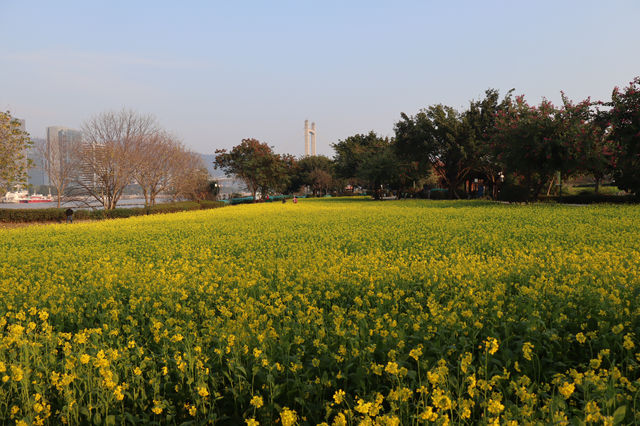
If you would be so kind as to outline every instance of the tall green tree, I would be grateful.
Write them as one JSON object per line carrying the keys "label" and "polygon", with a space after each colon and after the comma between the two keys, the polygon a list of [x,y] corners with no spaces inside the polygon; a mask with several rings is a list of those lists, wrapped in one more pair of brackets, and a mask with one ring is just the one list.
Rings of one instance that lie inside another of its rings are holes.
{"label": "tall green tree", "polygon": [[318,155],[316,156],[306,156],[297,160],[295,172],[293,173],[291,183],[291,190],[296,191],[303,186],[308,186],[313,191],[313,195],[317,196],[320,191],[327,191],[334,181],[334,165],[332,160],[326,156]]}
{"label": "tall green tree", "polygon": [[230,150],[216,150],[216,155],[214,166],[222,170],[228,175],[233,175],[244,182],[256,202],[256,193],[260,190],[264,198],[270,190],[283,190],[287,184],[294,159],[290,156],[282,156],[275,153],[269,145],[253,138],[243,139],[241,143]]}
{"label": "tall green tree", "polygon": [[511,92],[510,90],[501,102],[500,98],[499,91],[494,89],[487,89],[483,99],[470,102],[470,106],[463,114],[470,128],[470,136],[475,140],[476,150],[476,154],[473,168],[479,173],[484,176],[491,187],[493,199],[497,198],[498,193],[498,189],[504,166],[497,158],[492,143],[492,139],[495,129],[496,123],[496,119],[499,113],[507,108],[511,99]]}
{"label": "tall green tree", "polygon": [[395,128],[397,149],[401,156],[410,161],[416,162],[421,170],[428,170],[431,166],[436,173],[448,186],[450,198],[458,198],[457,189],[471,170],[476,156],[475,140],[468,122],[465,117],[452,107],[438,104],[419,111],[414,117],[401,112],[401,120],[395,124]]}
{"label": "tall green tree", "polygon": [[17,185],[26,185],[28,176],[27,175],[28,168],[32,165],[26,156],[26,149],[33,145],[27,132],[22,130],[20,122],[12,117],[8,111],[6,112],[0,112],[0,197]]}
{"label": "tall green tree", "polygon": [[375,149],[368,152],[363,157],[356,175],[361,181],[366,182],[368,187],[373,193],[374,199],[381,199],[385,188],[393,189],[397,189],[400,176],[400,164],[393,145],[393,141],[386,138],[381,140],[380,145]]}
{"label": "tall green tree", "polygon": [[372,131],[367,134],[357,134],[338,141],[338,142],[331,145],[335,151],[334,160],[336,175],[340,178],[350,180],[357,183],[359,171],[364,157],[384,144],[384,140],[378,136],[375,132]]}
{"label": "tall green tree", "polygon": [[509,105],[497,115],[495,132],[492,139],[497,158],[504,166],[506,170],[518,179],[526,192],[526,199],[536,199],[539,193],[558,171],[566,173],[571,169],[571,148],[563,133],[566,123],[561,111],[548,101],[544,100],[537,106],[532,106],[527,103],[523,96],[519,96],[513,101],[509,101]]}
{"label": "tall green tree", "polygon": [[395,152],[392,139],[381,137],[372,131],[367,134],[358,134],[351,136],[332,145],[336,153],[334,158],[336,175],[341,178],[366,187],[373,192],[375,197],[379,197],[381,187],[393,185],[394,181],[400,173],[400,164]]}
{"label": "tall green tree", "polygon": [[614,177],[619,188],[640,195],[640,77],[636,77],[623,91],[616,87],[613,92],[611,101],[608,105],[612,108],[607,112],[611,129],[610,139],[614,144],[615,152],[613,161],[614,167]]}
{"label": "tall green tree", "polygon": [[599,193],[600,184],[605,175],[612,171],[612,146],[609,136],[610,131],[606,114],[594,108],[599,102],[592,102],[589,98],[577,103],[573,102],[562,93],[563,106],[560,111],[560,117],[562,124],[561,142],[569,152],[566,161],[566,174],[578,173],[591,175],[595,182],[595,194]]}
{"label": "tall green tree", "polygon": [[285,192],[290,185],[291,179],[296,167],[296,160],[292,155],[288,154],[281,155],[273,153],[263,164],[262,178],[259,186],[262,198],[264,199],[271,192],[279,193],[281,192]]}

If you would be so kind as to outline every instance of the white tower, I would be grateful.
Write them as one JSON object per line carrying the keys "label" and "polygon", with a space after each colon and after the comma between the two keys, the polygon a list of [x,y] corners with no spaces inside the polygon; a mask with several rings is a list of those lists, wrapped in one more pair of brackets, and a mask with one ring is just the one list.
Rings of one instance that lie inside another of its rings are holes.
{"label": "white tower", "polygon": [[311,155],[316,156],[316,133],[315,122],[311,122],[311,128],[309,128],[308,120],[305,120],[305,156],[309,156],[310,152],[309,151],[309,135],[311,135]]}

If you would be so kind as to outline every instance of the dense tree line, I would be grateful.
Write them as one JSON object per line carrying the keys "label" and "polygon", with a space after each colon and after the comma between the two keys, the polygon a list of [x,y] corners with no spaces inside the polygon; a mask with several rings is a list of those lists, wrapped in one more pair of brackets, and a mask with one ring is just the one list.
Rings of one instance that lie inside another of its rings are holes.
{"label": "dense tree line", "polygon": [[[513,198],[534,199],[568,177],[579,175],[593,176],[596,194],[604,177],[612,177],[620,189],[638,195],[640,191],[640,76],[623,89],[615,88],[609,102],[595,102],[588,99],[575,103],[562,94],[562,105],[556,106],[545,100],[536,105],[529,104],[523,96],[516,96],[510,91],[501,97],[497,90],[488,89],[482,99],[471,101],[463,112],[443,104],[431,105],[412,115],[401,113],[392,137],[384,137],[372,132],[354,135],[333,143],[334,157],[310,156],[297,159],[287,154],[277,154],[267,143],[247,138],[230,150],[216,150],[215,166],[243,181],[255,199],[274,193],[292,193],[305,189],[315,195],[344,192],[360,186],[377,198],[390,191],[402,196],[414,196],[433,186],[446,187],[450,199],[469,195],[472,180],[481,184],[485,194],[495,198],[500,195]],[[147,205],[153,205],[159,192],[172,193],[174,197],[200,198],[212,191],[206,170],[198,155],[188,150],[174,137],[160,128],[152,117],[125,110],[118,112],[105,112],[83,123],[83,144],[72,149],[74,155],[47,159],[49,179],[62,195],[68,188],[81,189],[108,209],[114,208],[126,186],[135,181],[141,186]],[[4,190],[25,180],[28,163],[24,158],[24,150],[30,143],[28,136],[7,112],[0,115],[0,189]]]}
{"label": "dense tree line", "polygon": [[596,194],[604,177],[611,176],[620,189],[637,195],[640,190],[640,77],[635,79],[624,89],[614,89],[611,102],[595,102],[588,99],[575,103],[562,94],[562,105],[556,106],[546,99],[536,105],[529,104],[523,96],[514,96],[512,90],[501,97],[497,90],[488,89],[482,99],[471,101],[463,112],[442,104],[431,105],[412,115],[402,113],[394,127],[395,137],[382,137],[374,132],[353,135],[332,144],[335,153],[333,158],[315,156],[296,159],[288,155],[275,154],[271,147],[254,139],[247,139],[229,152],[220,149],[215,164],[221,169],[242,179],[255,197],[258,192],[265,196],[272,192],[294,192],[304,188],[315,195],[341,191],[357,186],[367,189],[375,198],[390,190],[401,196],[412,196],[435,184],[446,189],[450,198],[458,198],[471,192],[471,181],[480,182],[485,195],[497,198],[501,190],[505,197],[533,199],[568,177],[586,175],[594,177]]}

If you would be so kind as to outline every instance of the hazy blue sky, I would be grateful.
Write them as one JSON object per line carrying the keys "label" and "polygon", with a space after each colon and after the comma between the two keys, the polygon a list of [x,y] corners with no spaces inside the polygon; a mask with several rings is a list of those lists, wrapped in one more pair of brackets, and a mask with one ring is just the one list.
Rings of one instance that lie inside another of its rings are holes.
{"label": "hazy blue sky", "polygon": [[31,136],[44,137],[46,125],[80,126],[83,120],[102,111],[124,107],[155,115],[162,126],[180,136],[186,145],[202,153],[212,153],[218,148],[229,148],[250,136],[274,145],[277,151],[301,155],[304,150],[304,119],[317,122],[319,153],[333,155],[329,143],[370,129],[390,137],[401,112],[412,114],[433,103],[445,103],[462,109],[473,98],[479,98],[486,88],[515,89],[533,103],[544,97],[558,103],[562,89],[572,98],[608,99],[614,85],[624,86],[640,72],[640,1],[314,1],[64,1],[0,0],[0,108],[26,120]]}

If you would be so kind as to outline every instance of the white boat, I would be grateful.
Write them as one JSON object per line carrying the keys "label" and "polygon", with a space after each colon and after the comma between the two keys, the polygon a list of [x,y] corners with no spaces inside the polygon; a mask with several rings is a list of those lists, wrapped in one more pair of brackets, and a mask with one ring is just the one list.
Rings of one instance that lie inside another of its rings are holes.
{"label": "white boat", "polygon": [[29,194],[28,190],[22,190],[18,189],[17,191],[7,192],[5,196],[2,200],[2,202],[9,203],[37,203],[52,202],[55,200],[49,191],[48,195],[39,194],[37,193]]}
{"label": "white boat", "polygon": [[8,192],[6,193],[3,199],[3,202],[8,203],[18,203],[23,202],[20,200],[26,199],[30,196],[27,190],[16,190],[18,191]]}
{"label": "white boat", "polygon": [[27,197],[19,199],[20,204],[21,203],[33,203],[52,202],[53,198],[50,194],[46,196],[41,194],[39,194],[35,193],[31,195],[27,195]]}

